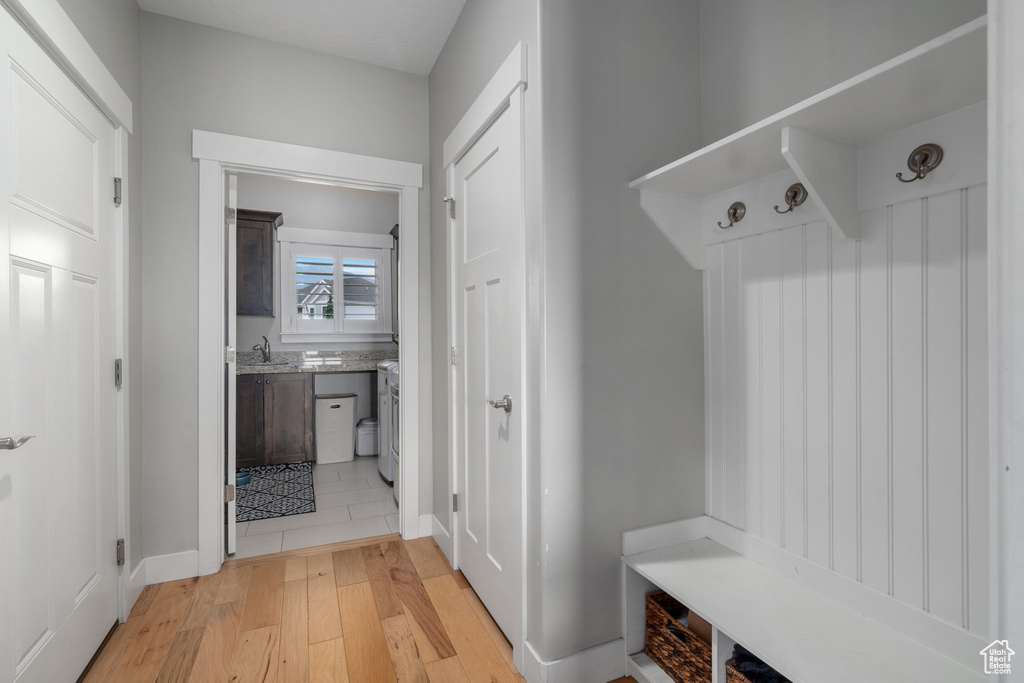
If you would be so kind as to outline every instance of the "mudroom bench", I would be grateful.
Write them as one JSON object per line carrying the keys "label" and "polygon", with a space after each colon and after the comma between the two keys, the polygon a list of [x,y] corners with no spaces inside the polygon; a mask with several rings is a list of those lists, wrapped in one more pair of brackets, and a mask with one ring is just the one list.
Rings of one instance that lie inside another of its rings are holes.
{"label": "mudroom bench", "polygon": [[626,672],[641,683],[671,683],[671,679],[644,652],[646,594],[661,589],[712,624],[713,683],[726,683],[725,665],[737,643],[795,683],[965,683],[988,680],[981,672],[978,639],[930,617],[920,618],[890,599],[707,516],[623,533],[623,612],[627,657]]}

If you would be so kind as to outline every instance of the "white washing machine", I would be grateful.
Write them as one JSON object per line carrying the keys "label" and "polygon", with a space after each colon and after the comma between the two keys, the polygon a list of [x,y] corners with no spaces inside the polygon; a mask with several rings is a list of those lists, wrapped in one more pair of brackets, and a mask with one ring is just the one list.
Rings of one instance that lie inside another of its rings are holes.
{"label": "white washing machine", "polygon": [[400,365],[396,362],[389,371],[389,381],[391,397],[390,418],[391,427],[390,432],[390,457],[394,483],[393,495],[397,505],[399,501],[398,494],[399,490],[400,462],[400,440],[399,436],[400,418],[399,406],[400,376]]}
{"label": "white washing machine", "polygon": [[391,368],[397,364],[397,359],[388,359],[378,363],[377,403],[379,432],[378,437],[378,466],[381,478],[389,484],[393,484],[394,478],[390,444],[391,420],[391,397],[389,375]]}

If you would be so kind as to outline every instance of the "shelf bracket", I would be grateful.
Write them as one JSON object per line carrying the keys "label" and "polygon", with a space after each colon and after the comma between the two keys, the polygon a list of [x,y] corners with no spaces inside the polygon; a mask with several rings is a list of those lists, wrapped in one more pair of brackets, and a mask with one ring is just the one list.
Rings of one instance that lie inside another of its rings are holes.
{"label": "shelf bracket", "polygon": [[842,237],[857,240],[861,238],[860,216],[857,207],[857,151],[856,146],[816,135],[798,127],[787,126],[782,129],[781,138],[782,155],[806,189],[811,199]]}
{"label": "shelf bracket", "polygon": [[641,192],[641,207],[695,270],[707,270],[707,253],[704,245],[701,225],[702,217],[702,201],[700,197],[674,194],[643,188]]}

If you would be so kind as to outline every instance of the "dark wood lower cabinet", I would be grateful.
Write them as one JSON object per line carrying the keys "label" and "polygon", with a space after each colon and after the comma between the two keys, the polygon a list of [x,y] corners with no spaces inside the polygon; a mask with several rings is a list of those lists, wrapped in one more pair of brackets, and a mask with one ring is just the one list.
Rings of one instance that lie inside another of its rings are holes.
{"label": "dark wood lower cabinet", "polygon": [[303,373],[264,375],[264,437],[267,464],[279,464],[313,460],[313,407],[312,374]]}
{"label": "dark wood lower cabinet", "polygon": [[313,460],[313,375],[306,373],[238,375],[236,386],[236,467],[248,467],[308,461]]}
{"label": "dark wood lower cabinet", "polygon": [[260,466],[265,463],[264,426],[264,401],[263,374],[237,375],[236,388],[236,468]]}

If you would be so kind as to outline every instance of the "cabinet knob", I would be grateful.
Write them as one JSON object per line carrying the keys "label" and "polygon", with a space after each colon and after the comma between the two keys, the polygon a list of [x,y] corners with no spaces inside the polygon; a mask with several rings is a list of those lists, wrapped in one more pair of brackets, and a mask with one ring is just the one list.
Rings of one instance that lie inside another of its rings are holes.
{"label": "cabinet knob", "polygon": [[269,307],[265,307],[264,309],[265,311],[269,311]]}
{"label": "cabinet knob", "polygon": [[256,380],[256,383],[259,384],[262,382],[260,380]]}

